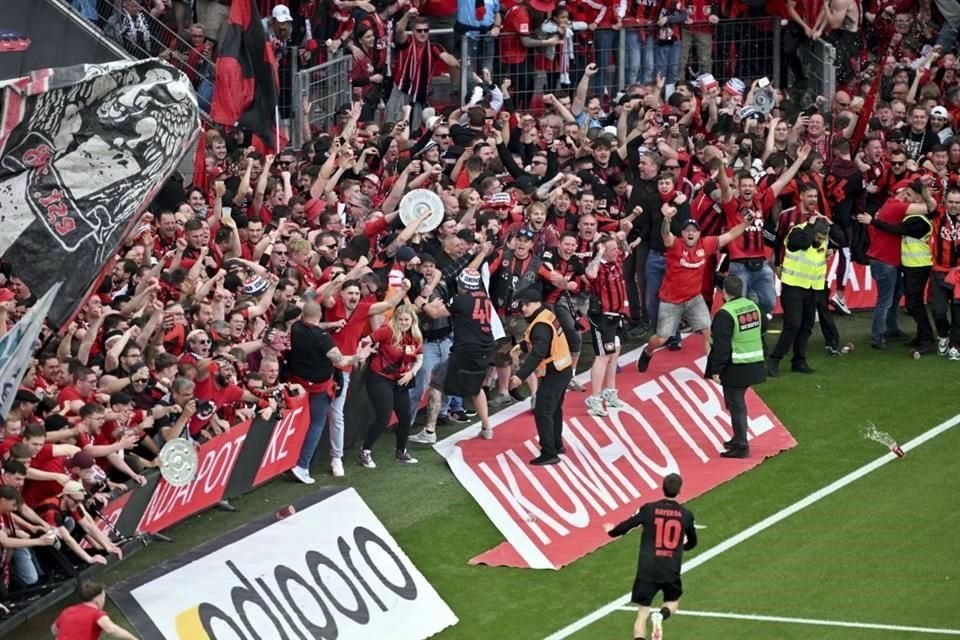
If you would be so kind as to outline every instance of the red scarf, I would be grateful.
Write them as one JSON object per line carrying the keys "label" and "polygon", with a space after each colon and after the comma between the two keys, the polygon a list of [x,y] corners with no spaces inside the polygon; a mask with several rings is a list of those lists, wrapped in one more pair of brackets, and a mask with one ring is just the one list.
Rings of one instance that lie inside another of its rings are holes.
{"label": "red scarf", "polygon": [[679,193],[675,189],[665,194],[658,190],[658,193],[663,203],[671,203],[677,195]]}
{"label": "red scarf", "polygon": [[426,102],[427,96],[427,91],[435,63],[432,46],[429,40],[422,45],[418,45],[415,41],[411,41],[410,45],[400,51],[399,58],[394,75],[395,86],[410,96],[413,102]]}

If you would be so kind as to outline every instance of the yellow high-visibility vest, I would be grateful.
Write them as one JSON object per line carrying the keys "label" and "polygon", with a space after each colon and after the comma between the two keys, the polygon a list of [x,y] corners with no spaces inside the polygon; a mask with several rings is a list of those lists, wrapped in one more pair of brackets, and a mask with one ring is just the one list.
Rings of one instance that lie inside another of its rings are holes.
{"label": "yellow high-visibility vest", "polygon": [[927,267],[932,266],[933,262],[932,251],[930,244],[930,239],[932,231],[932,224],[927,216],[920,214],[904,216],[903,223],[912,218],[919,218],[924,220],[927,224],[927,233],[921,238],[915,238],[906,235],[902,236],[901,245],[901,265],[904,267]]}
{"label": "yellow high-visibility vest", "polygon": [[[781,283],[795,287],[816,290],[823,290],[825,286],[827,264],[826,255],[826,246],[816,247],[811,245],[808,249],[801,251],[786,251],[781,271]],[[808,226],[808,221],[791,228],[790,233]]]}

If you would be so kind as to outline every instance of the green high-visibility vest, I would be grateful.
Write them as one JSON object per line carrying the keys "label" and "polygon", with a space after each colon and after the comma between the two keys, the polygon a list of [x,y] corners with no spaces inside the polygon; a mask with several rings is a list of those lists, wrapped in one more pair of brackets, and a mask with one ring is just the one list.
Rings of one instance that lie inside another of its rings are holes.
{"label": "green high-visibility vest", "polygon": [[903,220],[904,223],[911,218],[921,218],[927,223],[928,227],[927,233],[921,238],[914,238],[906,235],[902,236],[901,245],[901,265],[904,267],[927,267],[933,265],[932,250],[930,244],[930,239],[932,230],[932,226],[928,217],[921,214],[907,215]]}
{"label": "green high-visibility vest", "polygon": [[[802,251],[786,251],[781,271],[781,280],[783,284],[805,289],[820,290],[825,289],[826,269],[827,265],[826,258],[826,247],[818,247],[812,246]],[[794,227],[791,231],[805,227],[810,223],[806,222]]]}
{"label": "green high-visibility vest", "polygon": [[720,310],[729,314],[734,319],[734,329],[732,339],[732,363],[738,364],[762,362],[764,358],[761,334],[762,311],[751,299],[741,297],[727,301]]}

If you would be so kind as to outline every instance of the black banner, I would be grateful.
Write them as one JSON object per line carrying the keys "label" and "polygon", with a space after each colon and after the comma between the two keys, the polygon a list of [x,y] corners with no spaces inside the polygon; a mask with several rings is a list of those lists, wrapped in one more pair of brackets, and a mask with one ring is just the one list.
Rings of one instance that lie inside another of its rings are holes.
{"label": "black banner", "polygon": [[175,167],[197,134],[199,125],[196,98],[187,76],[162,61],[150,60],[41,70],[3,85],[3,128],[0,133],[0,256],[38,297],[58,281],[64,284],[48,318],[54,326],[60,326],[74,311],[145,205]]}

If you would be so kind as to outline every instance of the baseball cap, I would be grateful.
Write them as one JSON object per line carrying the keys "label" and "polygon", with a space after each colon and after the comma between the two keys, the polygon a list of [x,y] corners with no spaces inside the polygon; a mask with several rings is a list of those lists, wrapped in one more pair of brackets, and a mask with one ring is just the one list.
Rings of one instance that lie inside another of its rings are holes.
{"label": "baseball cap", "polygon": [[700,225],[694,218],[690,218],[685,221],[681,227],[681,231],[682,230],[689,226],[693,226],[696,230],[700,231]]}
{"label": "baseball cap", "polygon": [[11,289],[7,288],[0,288],[0,303],[4,303],[14,299],[15,295]]}
{"label": "baseball cap", "polygon": [[22,402],[37,404],[35,403],[39,403],[39,397],[29,390],[25,389],[18,389],[16,392],[14,401],[17,402],[24,403]]}
{"label": "baseball cap", "polygon": [[532,241],[536,238],[536,233],[532,230],[526,227],[523,227],[516,232],[516,236],[519,237],[525,238]]}
{"label": "baseball cap", "polygon": [[292,16],[288,7],[284,5],[278,5],[273,8],[272,13],[272,17],[278,22],[292,22],[293,20]]}
{"label": "baseball cap", "polygon": [[[938,105],[933,108],[930,113],[931,117],[949,118],[949,113],[945,107]],[[4,301],[1,297],[0,301]]]}
{"label": "baseball cap", "polygon": [[475,269],[464,269],[459,275],[457,279],[458,284],[466,290],[469,291],[479,291],[482,287],[482,279],[479,271]]}
{"label": "baseball cap", "polygon": [[401,246],[396,252],[395,257],[397,261],[402,262],[408,262],[412,260],[416,257],[416,251],[412,247],[408,246]]}
{"label": "baseball cap", "polygon": [[530,0],[530,7],[537,11],[550,14],[556,9],[556,3],[552,0]]}
{"label": "baseball cap", "polygon": [[514,301],[520,304],[531,303],[541,303],[543,300],[542,294],[538,291],[536,289],[528,288],[517,293],[514,297]]}
{"label": "baseball cap", "polygon": [[60,495],[64,495],[80,499],[86,497],[86,493],[81,483],[72,479],[64,485]]}
{"label": "baseball cap", "polygon": [[507,187],[517,188],[524,194],[529,195],[535,192],[538,187],[536,178],[529,175],[522,175]]}
{"label": "baseball cap", "polygon": [[381,183],[380,177],[376,173],[368,172],[363,176],[363,180],[370,181],[375,185],[379,187]]}
{"label": "baseball cap", "polygon": [[76,453],[66,461],[65,465],[67,469],[77,468],[84,469],[89,469],[93,467],[95,463],[93,456],[83,451],[81,451]]}

